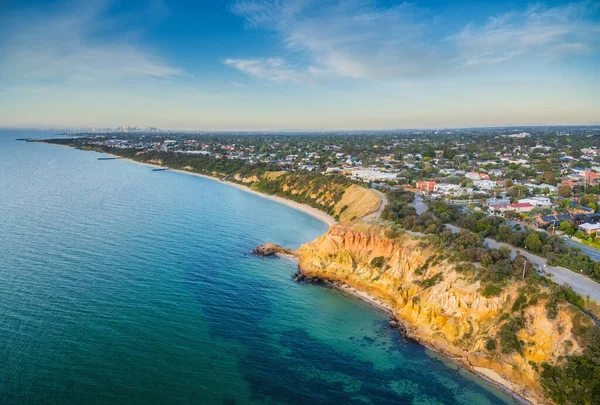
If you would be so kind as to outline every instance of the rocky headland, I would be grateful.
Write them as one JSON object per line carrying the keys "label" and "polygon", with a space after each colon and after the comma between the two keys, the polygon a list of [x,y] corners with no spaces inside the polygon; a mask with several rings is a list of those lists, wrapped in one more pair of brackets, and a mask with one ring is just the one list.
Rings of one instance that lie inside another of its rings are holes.
{"label": "rocky headland", "polygon": [[587,345],[584,331],[595,327],[592,320],[569,303],[561,302],[554,317],[548,317],[547,305],[551,293],[540,290],[533,294],[524,294],[528,289],[527,281],[516,281],[506,286],[499,295],[489,297],[483,296],[481,283],[463,272],[457,264],[448,260],[438,246],[426,238],[413,237],[407,234],[391,235],[388,228],[360,223],[349,225],[335,225],[324,235],[294,251],[267,244],[256,249],[255,253],[261,255],[283,254],[296,256],[299,268],[298,280],[312,282],[320,280],[354,289],[391,312],[394,320],[392,324],[402,328],[407,336],[435,350],[443,353],[485,378],[503,386],[523,399],[535,403],[552,403],[539,380],[543,364],[555,364],[565,356],[581,354]]}

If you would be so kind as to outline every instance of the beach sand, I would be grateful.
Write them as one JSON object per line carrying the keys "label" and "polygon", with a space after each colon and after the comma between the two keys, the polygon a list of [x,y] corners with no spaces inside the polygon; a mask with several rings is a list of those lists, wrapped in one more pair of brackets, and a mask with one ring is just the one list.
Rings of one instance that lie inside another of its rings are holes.
{"label": "beach sand", "polygon": [[[291,200],[276,196],[265,194],[254,190],[247,186],[240,184],[216,178],[208,175],[183,170],[167,168],[170,171],[196,176],[223,183],[232,186],[249,193],[280,203],[309,215],[330,226],[336,223],[335,219],[326,213],[308,205],[299,203]],[[155,168],[166,168],[166,167],[154,164],[144,162],[140,162],[135,160],[103,152],[96,152],[112,156],[117,158],[135,163],[144,165]]]}

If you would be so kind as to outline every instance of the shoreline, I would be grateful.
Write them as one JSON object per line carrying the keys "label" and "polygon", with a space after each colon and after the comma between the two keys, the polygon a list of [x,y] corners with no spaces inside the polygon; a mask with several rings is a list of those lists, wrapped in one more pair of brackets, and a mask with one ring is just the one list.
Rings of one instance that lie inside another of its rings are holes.
{"label": "shoreline", "polygon": [[[488,385],[509,396],[518,404],[535,404],[517,391],[513,384],[503,378],[491,369],[472,366],[467,362],[434,346],[428,342],[411,333],[409,328],[406,328],[404,323],[395,316],[392,306],[367,292],[359,290],[345,283],[316,278],[325,286],[335,289],[345,295],[359,300],[373,308],[384,313],[400,324],[402,328],[394,327],[401,331],[403,335],[436,354],[458,366],[462,370],[471,374]],[[151,163],[142,162],[110,153],[76,148],[70,145],[57,145],[107,155],[123,160],[155,168],[164,168],[174,172],[201,177],[229,185],[241,190],[282,204],[311,216],[329,226],[337,223],[331,216],[313,207],[277,196],[261,193],[247,186],[204,174],[178,169],[174,169]],[[280,253],[275,253],[279,257],[294,261],[298,266],[299,262],[297,256]]]}
{"label": "shoreline", "polygon": [[[533,399],[525,397],[524,393],[517,392],[517,388],[510,382],[504,379],[493,370],[488,368],[472,366],[468,362],[441,349],[411,333],[410,329],[406,327],[405,323],[394,315],[393,308],[387,303],[375,297],[368,292],[362,291],[342,282],[329,280],[320,278],[316,278],[322,285],[336,290],[349,297],[359,300],[373,308],[391,317],[391,320],[398,322],[399,326],[393,328],[400,330],[401,334],[407,338],[429,350],[435,355],[439,356],[441,360],[449,361],[486,384],[509,396],[515,403],[525,405],[533,405],[538,403]],[[298,264],[298,260],[295,256],[283,255],[278,253],[275,255],[294,260]],[[298,271],[302,274],[300,267]]]}
{"label": "shoreline", "polygon": [[106,152],[102,152],[91,150],[81,149],[67,145],[63,145],[50,143],[52,145],[64,146],[73,149],[103,154],[110,156],[126,161],[155,168],[166,168],[170,171],[199,177],[215,181],[234,187],[238,189],[281,204],[302,212],[316,219],[329,226],[333,225],[337,223],[335,219],[326,213],[308,205],[300,203],[281,197],[262,193],[252,189],[245,185],[225,180],[208,175],[180,169],[175,169],[151,163],[137,161],[133,159],[124,157]]}

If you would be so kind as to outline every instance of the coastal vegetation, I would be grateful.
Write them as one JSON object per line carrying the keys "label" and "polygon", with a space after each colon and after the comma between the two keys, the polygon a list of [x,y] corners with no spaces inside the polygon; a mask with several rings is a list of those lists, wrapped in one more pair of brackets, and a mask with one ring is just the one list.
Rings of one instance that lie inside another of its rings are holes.
{"label": "coastal vegetation", "polygon": [[44,142],[62,144],[77,147],[81,149],[107,153],[144,163],[157,164],[168,168],[206,175],[220,179],[245,185],[256,191],[266,194],[279,196],[323,211],[338,221],[347,222],[361,218],[377,210],[381,203],[380,198],[371,190],[344,176],[334,173],[326,175],[317,172],[305,171],[289,172],[277,167],[262,163],[250,164],[243,160],[235,159],[223,159],[196,154],[186,154],[169,152],[141,151],[130,148],[118,148],[81,144],[75,139],[53,139]]}
{"label": "coastal vegetation", "polygon": [[[375,192],[345,176],[301,170],[291,172],[265,163],[176,153],[113,148],[79,144],[71,140],[61,139],[54,142],[117,155],[138,161],[211,176],[246,185],[260,192],[276,195],[309,205],[330,214],[343,224],[332,227],[326,235],[302,247],[296,252],[303,274],[349,285],[374,296],[389,305],[395,317],[402,321],[410,336],[457,359],[468,367],[480,367],[490,370],[524,390],[522,394],[539,402],[550,398],[558,404],[597,403],[600,349],[598,328],[583,310],[587,308],[587,302],[570,288],[558,285],[537,272],[525,256],[519,254],[513,259],[508,248],[486,248],[484,238],[491,237],[546,257],[554,264],[563,264],[597,278],[600,274],[597,264],[583,258],[574,258],[573,253],[557,236],[509,227],[503,218],[463,212],[453,206],[440,201],[430,202],[428,211],[418,215],[412,204],[414,193],[398,188],[385,190],[388,204],[381,213],[382,227],[356,221],[377,210],[381,201]],[[445,227],[450,222],[464,229],[456,234]]]}
{"label": "coastal vegetation", "polygon": [[[356,223],[350,226],[333,226],[326,235],[302,247],[296,252],[302,272],[307,276],[342,282],[367,292],[390,305],[395,316],[403,322],[409,336],[448,354],[468,366],[490,369],[517,386],[526,386],[525,397],[537,402],[546,402],[548,397],[559,404],[596,403],[596,383],[587,383],[598,376],[598,348],[594,342],[598,329],[590,317],[581,311],[585,301],[570,288],[558,285],[535,271],[524,256],[512,259],[506,250],[484,249],[480,235],[466,230],[458,234],[444,233],[445,239],[438,235],[412,236],[399,230],[390,235],[389,228]],[[481,249],[479,260],[463,250]],[[488,254],[492,259],[485,267],[480,260]],[[575,369],[583,378],[573,378]]]}

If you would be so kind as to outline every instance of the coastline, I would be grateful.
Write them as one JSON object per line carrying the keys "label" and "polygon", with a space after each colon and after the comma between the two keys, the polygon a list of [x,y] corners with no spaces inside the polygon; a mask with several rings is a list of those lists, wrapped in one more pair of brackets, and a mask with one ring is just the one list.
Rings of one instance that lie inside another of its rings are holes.
{"label": "coastline", "polygon": [[[468,373],[512,398],[515,403],[525,405],[534,405],[539,403],[533,398],[526,396],[526,393],[518,392],[516,387],[511,383],[500,376],[493,370],[488,368],[472,366],[467,360],[453,355],[436,346],[412,333],[402,320],[395,316],[392,306],[367,292],[359,290],[347,284],[337,281],[332,281],[325,279],[317,278],[321,283],[327,287],[335,289],[345,295],[359,300],[373,308],[390,316],[390,318],[398,323],[398,328],[404,336],[431,351],[434,355],[439,356],[440,360],[448,361],[456,365],[462,370]],[[277,253],[276,255],[287,258],[299,263],[296,257]]]}
{"label": "coastline", "polygon": [[241,190],[284,205],[309,215],[329,226],[338,223],[335,219],[326,213],[308,205],[296,202],[288,199],[273,195],[265,194],[252,189],[247,186],[204,174],[178,169],[174,169],[150,163],[137,161],[133,159],[121,157],[121,156],[105,152],[100,152],[92,150],[80,149],[67,145],[53,144],[52,145],[64,146],[69,148],[74,149],[108,155],[122,160],[132,162],[137,164],[144,165],[155,168],[166,168],[170,171],[204,178],[226,184]]}
{"label": "coastline", "polygon": [[325,285],[340,291],[344,295],[350,296],[363,302],[377,310],[382,312],[388,315],[401,326],[399,328],[404,336],[429,350],[435,355],[460,367],[460,369],[465,371],[505,394],[510,396],[516,403],[524,405],[532,405],[537,404],[532,399],[526,398],[524,394],[517,391],[514,385],[500,376],[492,369],[481,367],[474,367],[464,360],[448,353],[411,333],[402,321],[395,317],[391,306],[368,293],[357,289],[347,284],[320,279]]}
{"label": "coastline", "polygon": [[[463,359],[452,355],[411,333],[409,328],[401,328],[407,337],[436,354],[458,366],[463,370],[475,376],[489,385],[508,395],[518,404],[533,404],[538,403],[525,397],[524,393],[517,392],[512,384],[501,377],[491,369],[473,366]],[[247,186],[208,175],[177,169],[170,168],[151,163],[142,162],[110,153],[76,148],[68,145],[58,145],[90,152],[94,152],[154,168],[166,168],[170,171],[201,177],[230,185],[239,189],[279,203],[309,215],[318,220],[330,226],[337,223],[331,216],[313,207],[280,197],[261,193]],[[324,285],[337,290],[343,294],[357,299],[378,310],[383,312],[399,322],[403,326],[402,321],[395,317],[392,306],[370,294],[343,283],[324,279],[319,279]],[[298,263],[296,256],[278,253],[276,255]]]}

